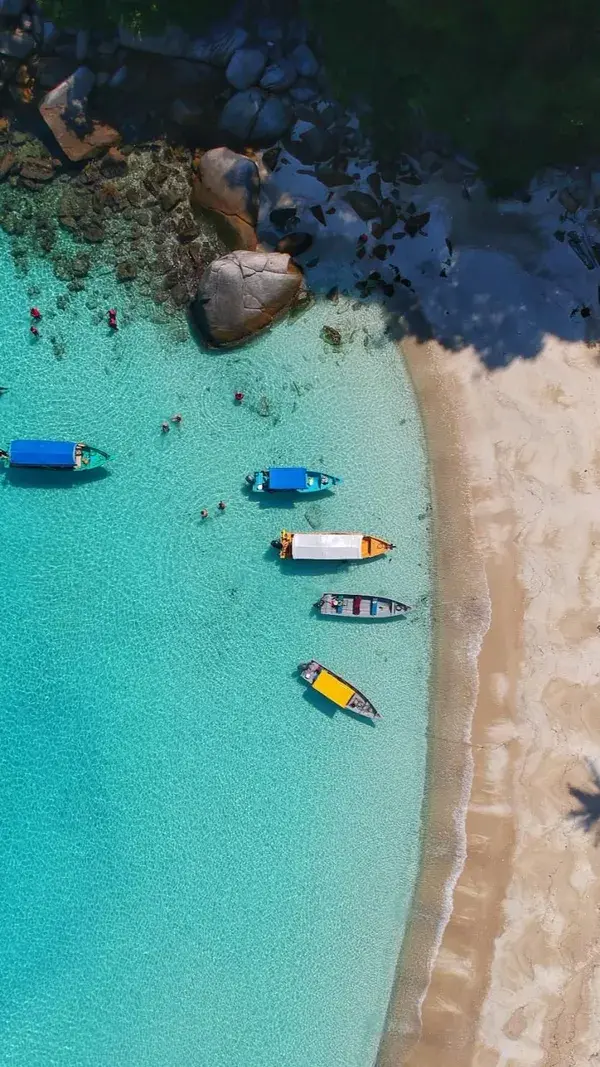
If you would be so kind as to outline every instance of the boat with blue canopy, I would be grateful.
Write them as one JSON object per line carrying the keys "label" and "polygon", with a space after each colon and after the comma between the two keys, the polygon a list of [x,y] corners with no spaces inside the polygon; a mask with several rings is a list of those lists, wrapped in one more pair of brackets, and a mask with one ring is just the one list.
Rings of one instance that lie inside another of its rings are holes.
{"label": "boat with blue canopy", "polygon": [[272,492],[287,492],[314,493],[332,489],[333,487],[342,483],[343,478],[322,472],[312,471],[302,467],[270,467],[270,468],[247,475],[246,480],[253,492],[261,493]]}
{"label": "boat with blue canopy", "polygon": [[22,439],[12,441],[7,451],[0,451],[0,458],[12,468],[37,468],[81,472],[102,466],[110,458],[108,453],[82,442],[41,440],[33,439],[29,440]]}

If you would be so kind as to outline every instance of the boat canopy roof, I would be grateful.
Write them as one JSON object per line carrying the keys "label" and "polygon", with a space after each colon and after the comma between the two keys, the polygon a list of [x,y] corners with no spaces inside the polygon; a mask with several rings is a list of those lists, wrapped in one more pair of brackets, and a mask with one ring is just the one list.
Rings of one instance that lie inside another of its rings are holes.
{"label": "boat canopy roof", "polygon": [[354,689],[331,674],[323,667],[313,684],[313,688],[336,704],[341,707],[346,707],[351,698],[355,693]]}
{"label": "boat canopy roof", "polygon": [[269,488],[273,490],[300,490],[306,488],[307,478],[307,472],[305,468],[301,467],[289,467],[285,468],[275,467],[269,468]]}
{"label": "boat canopy roof", "polygon": [[292,543],[292,559],[325,559],[329,560],[344,559],[362,559],[361,549],[363,537],[358,533],[294,533]]}
{"label": "boat canopy roof", "polygon": [[40,440],[15,440],[10,443],[9,450],[9,462],[16,466],[41,466],[74,468],[76,443],[72,442]]}

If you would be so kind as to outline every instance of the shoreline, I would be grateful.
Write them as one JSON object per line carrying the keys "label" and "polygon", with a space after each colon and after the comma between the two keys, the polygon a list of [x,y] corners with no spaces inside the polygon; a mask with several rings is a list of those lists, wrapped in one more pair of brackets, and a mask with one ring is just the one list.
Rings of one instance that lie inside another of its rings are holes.
{"label": "shoreline", "polygon": [[420,1037],[422,1009],[437,952],[452,909],[452,895],[466,858],[464,820],[473,774],[473,761],[469,754],[469,742],[479,687],[477,658],[489,624],[488,588],[482,558],[477,546],[471,499],[471,483],[463,438],[464,412],[457,411],[455,383],[450,386],[434,347],[407,336],[398,347],[408,370],[422,421],[426,446],[433,509],[432,562],[435,610],[426,779],[424,794],[420,868],[376,1061],[377,1067],[398,1067]]}
{"label": "shoreline", "polygon": [[[378,1067],[463,1067],[535,1062],[544,1067],[565,1063],[586,1067],[596,1059],[600,1039],[594,1011],[599,992],[594,949],[600,933],[600,851],[597,847],[600,805],[600,744],[597,733],[600,686],[598,679],[600,540],[597,494],[600,485],[599,404],[595,388],[600,348],[591,338],[569,343],[548,335],[535,359],[514,359],[501,368],[486,371],[473,348],[449,353],[435,344],[402,343],[419,399],[429,448],[436,517],[436,577],[439,607],[428,780],[421,869],[379,1053]],[[446,593],[461,583],[462,562],[468,563],[467,581],[483,574],[489,594],[490,622],[476,655],[479,687],[470,741],[457,744],[464,722],[448,682],[465,629],[455,631]],[[473,544],[467,540],[455,542],[461,529],[471,533]],[[469,791],[465,804],[457,787],[461,780]],[[456,867],[452,867],[449,843],[455,846]],[[454,818],[462,824],[449,836]]]}

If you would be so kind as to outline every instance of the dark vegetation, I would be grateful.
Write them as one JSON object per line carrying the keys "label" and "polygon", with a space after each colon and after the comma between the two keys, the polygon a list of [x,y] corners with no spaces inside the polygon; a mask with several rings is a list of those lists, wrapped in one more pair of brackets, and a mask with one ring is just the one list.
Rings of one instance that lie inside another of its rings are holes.
{"label": "dark vegetation", "polygon": [[[336,92],[344,102],[359,98],[370,106],[369,117],[379,159],[396,158],[402,150],[423,148],[423,129],[439,138],[436,143],[461,150],[477,162],[494,191],[507,192],[524,185],[536,170],[546,165],[581,163],[598,153],[597,117],[600,112],[600,8],[591,0],[571,0],[567,5],[551,0],[359,0],[298,0],[318,40]],[[224,14],[229,5],[211,0],[43,0],[42,6],[52,19],[77,25],[117,23],[120,19],[132,26],[146,29],[170,22],[203,24]]]}

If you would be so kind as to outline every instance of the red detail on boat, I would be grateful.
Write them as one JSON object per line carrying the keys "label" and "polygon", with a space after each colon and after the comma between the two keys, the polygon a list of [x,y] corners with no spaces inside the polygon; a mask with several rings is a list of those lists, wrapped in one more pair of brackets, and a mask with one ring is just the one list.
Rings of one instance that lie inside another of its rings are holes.
{"label": "red detail on boat", "polygon": [[360,615],[361,598],[360,596],[355,596],[353,599],[353,615]]}

